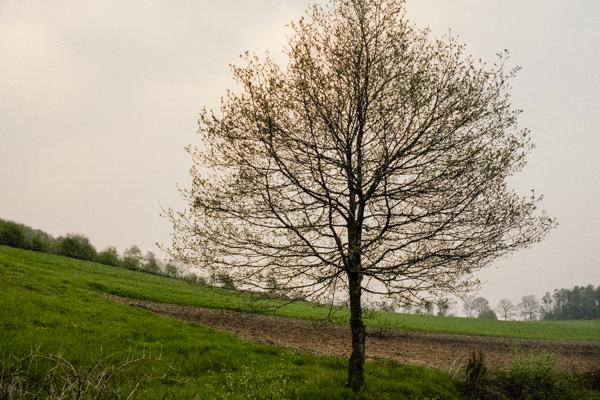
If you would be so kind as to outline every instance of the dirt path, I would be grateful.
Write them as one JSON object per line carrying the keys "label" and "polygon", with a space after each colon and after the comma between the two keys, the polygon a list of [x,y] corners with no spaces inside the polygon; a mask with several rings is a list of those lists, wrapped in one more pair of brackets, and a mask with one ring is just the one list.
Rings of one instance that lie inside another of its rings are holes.
{"label": "dirt path", "polygon": [[[383,358],[396,360],[400,362],[426,365],[448,371],[452,371],[465,364],[467,358],[471,351],[484,350],[488,367],[497,368],[506,366],[515,350],[545,350],[554,354],[564,370],[586,371],[600,368],[600,342],[576,342],[524,340],[505,338],[407,332],[382,333],[372,332],[367,336],[367,356],[371,359]],[[110,296],[111,298],[128,305],[140,307],[176,318],[200,323],[257,342],[277,345],[315,354],[346,357],[350,355],[350,330],[345,326],[326,324],[319,322],[244,313],[234,311],[191,307],[160,303]]]}

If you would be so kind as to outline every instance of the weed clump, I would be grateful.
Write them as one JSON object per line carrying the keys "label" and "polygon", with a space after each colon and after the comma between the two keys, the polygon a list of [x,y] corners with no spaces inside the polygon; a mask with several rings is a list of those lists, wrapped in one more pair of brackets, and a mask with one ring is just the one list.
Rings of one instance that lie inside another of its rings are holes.
{"label": "weed clump", "polygon": [[561,372],[558,367],[556,360],[552,354],[545,352],[527,353],[519,355],[513,360],[508,370],[502,373],[499,377],[504,392],[511,398],[519,399],[544,400],[565,400],[577,398],[576,391],[576,381],[570,376]]}
{"label": "weed clump", "polygon": [[3,357],[0,361],[0,399],[7,400],[50,399],[55,400],[83,400],[90,399],[99,400],[134,398],[142,385],[149,382],[152,378],[148,376],[140,376],[139,379],[125,382],[123,378],[126,371],[134,371],[144,362],[150,362],[155,364],[158,360],[145,357],[137,358],[130,356],[117,360],[112,357],[102,357],[90,366],[86,367],[79,366],[66,359],[62,354],[44,354],[35,349],[29,355],[19,358]]}
{"label": "weed clump", "polygon": [[469,394],[476,394],[483,388],[485,384],[485,380],[487,369],[485,365],[485,360],[483,352],[480,349],[478,353],[472,352],[470,357],[467,363],[465,371],[466,377],[465,386]]}
{"label": "weed clump", "polygon": [[530,352],[517,354],[507,369],[485,374],[487,370],[485,364],[483,353],[472,353],[465,369],[465,387],[466,393],[471,399],[490,400],[558,400],[585,399],[591,390],[595,390],[590,382],[594,382],[596,377],[592,374],[580,376],[565,373],[560,370],[554,356],[547,352]]}
{"label": "weed clump", "polygon": [[235,373],[229,373],[226,375],[224,389],[220,395],[214,398],[220,399],[269,400],[290,400],[299,399],[294,383],[298,378],[298,373],[294,367],[290,368],[290,366],[276,363],[265,370],[261,369],[253,357],[248,357],[241,369]]}

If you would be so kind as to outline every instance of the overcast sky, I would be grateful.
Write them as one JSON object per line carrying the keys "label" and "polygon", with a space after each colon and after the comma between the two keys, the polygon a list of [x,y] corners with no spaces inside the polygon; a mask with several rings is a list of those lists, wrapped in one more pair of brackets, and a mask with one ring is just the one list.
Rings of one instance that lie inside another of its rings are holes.
{"label": "overcast sky", "polygon": [[[182,207],[175,184],[188,185],[190,161],[183,148],[188,143],[198,143],[196,120],[202,106],[214,107],[226,89],[232,87],[229,67],[244,50],[269,50],[279,55],[285,40],[286,24],[301,15],[309,0],[140,1],[52,1],[0,0],[0,216],[34,226],[57,236],[69,232],[85,233],[99,249],[114,244],[121,250],[136,243],[144,250],[156,250],[155,242],[169,242],[170,224],[160,216],[160,206]],[[525,110],[520,125],[530,128],[537,147],[525,170],[512,182],[523,194],[532,187],[545,195],[544,208],[561,223],[542,244],[503,260],[479,275],[487,282],[480,293],[495,303],[503,296],[517,300],[523,293],[540,295],[557,287],[600,282],[600,97],[600,2],[596,0],[485,0],[408,0],[408,16],[419,26],[429,26],[437,36],[451,30],[467,44],[470,54],[490,61],[498,50],[510,49],[513,63],[523,67],[513,89],[514,105]]]}

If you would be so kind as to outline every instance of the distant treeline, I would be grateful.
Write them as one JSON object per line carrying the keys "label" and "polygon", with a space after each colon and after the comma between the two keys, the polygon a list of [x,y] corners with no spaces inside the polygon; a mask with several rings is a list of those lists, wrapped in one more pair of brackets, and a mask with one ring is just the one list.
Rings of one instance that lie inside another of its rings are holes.
{"label": "distant treeline", "polygon": [[54,254],[88,261],[92,261],[107,265],[175,277],[179,275],[178,269],[175,265],[158,260],[152,251],[143,254],[137,245],[132,246],[125,251],[121,257],[115,247],[111,246],[101,251],[97,251],[86,236],[79,234],[69,234],[55,238],[46,232],[16,222],[0,219],[0,245]]}
{"label": "distant treeline", "polygon": [[591,284],[587,286],[576,286],[571,289],[556,289],[552,294],[548,293],[542,298],[542,303],[545,310],[543,317],[550,320],[581,319],[585,320],[594,319],[600,319],[600,284],[596,288]]}
{"label": "distant treeline", "polygon": [[596,288],[591,284],[587,286],[576,286],[570,289],[555,289],[552,293],[548,292],[540,299],[534,295],[523,295],[517,304],[508,299],[501,299],[494,311],[485,297],[475,297],[464,299],[463,310],[468,317],[487,318],[510,320],[516,319],[529,320],[585,320],[600,319],[600,284]]}

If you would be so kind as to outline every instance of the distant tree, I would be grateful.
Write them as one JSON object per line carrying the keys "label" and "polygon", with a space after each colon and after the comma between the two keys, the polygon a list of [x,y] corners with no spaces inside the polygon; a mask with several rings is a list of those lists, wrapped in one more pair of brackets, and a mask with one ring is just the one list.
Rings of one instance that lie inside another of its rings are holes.
{"label": "distant tree", "polygon": [[142,253],[138,246],[134,245],[124,251],[123,256],[123,267],[130,269],[140,269],[141,265],[143,257],[142,258]]}
{"label": "distant tree", "polygon": [[489,311],[490,309],[489,301],[486,298],[482,297],[476,297],[473,301],[473,305],[477,314],[477,317],[479,317],[485,312]]}
{"label": "distant tree", "polygon": [[23,228],[18,224],[11,221],[0,220],[0,245],[21,248],[26,248],[25,238],[25,234]]}
{"label": "distant tree", "polygon": [[86,236],[79,234],[70,234],[58,238],[55,246],[57,254],[78,259],[91,261],[95,260],[97,252]]}
{"label": "distant tree", "polygon": [[599,319],[600,319],[600,285],[598,285],[595,290],[594,293],[594,297],[595,309],[594,318]]}
{"label": "distant tree", "polygon": [[438,311],[437,315],[440,316],[447,316],[450,309],[454,304],[454,303],[451,299],[444,297],[440,298],[438,298],[435,302]]}
{"label": "distant tree", "polygon": [[482,297],[472,297],[464,300],[463,307],[463,311],[464,309],[466,315],[470,318],[474,317],[478,317],[484,312],[490,310],[489,302],[486,298]]}
{"label": "distant tree", "polygon": [[552,296],[552,307],[550,312],[544,317],[550,319],[600,319],[600,285],[595,288],[592,284],[585,286],[576,286],[570,289],[556,289]]}
{"label": "distant tree", "polygon": [[178,275],[178,269],[174,264],[168,263],[165,266],[165,271],[168,276],[173,277],[177,277]]}
{"label": "distant tree", "polygon": [[113,246],[110,246],[105,249],[97,254],[96,258],[96,262],[107,265],[114,266],[120,266],[121,262],[118,252],[117,248]]}
{"label": "distant tree", "polygon": [[528,320],[536,320],[538,316],[539,308],[540,310],[540,305],[539,301],[536,296],[532,295],[526,295],[521,298],[521,302],[519,304],[519,308],[521,312],[523,319]]}
{"label": "distant tree", "polygon": [[386,299],[381,299],[380,301],[376,301],[372,303],[373,304],[369,307],[373,310],[383,311],[390,312],[395,312],[395,309],[393,303]]}
{"label": "distant tree", "polygon": [[433,314],[434,306],[434,302],[429,300],[424,300],[421,302],[422,308],[426,314]]}
{"label": "distant tree", "polygon": [[206,279],[203,277],[199,275],[192,273],[183,276],[183,279],[191,283],[203,285],[206,284]]}
{"label": "distant tree", "polygon": [[145,254],[145,255],[143,259],[143,264],[142,266],[144,271],[152,273],[159,273],[161,269],[158,261],[155,254],[153,252],[149,251]]}
{"label": "distant tree", "polygon": [[500,300],[496,308],[496,309],[500,315],[505,321],[511,319],[514,315],[516,308],[516,306],[508,299],[503,299],[501,300]]}
{"label": "distant tree", "polygon": [[600,318],[600,316],[598,313],[598,305],[599,307],[598,299],[595,299],[595,291],[594,286],[590,284],[583,288],[581,292],[581,302],[583,310],[580,316],[581,319],[589,319]]}
{"label": "distant tree", "polygon": [[476,314],[476,309],[474,303],[474,301],[475,297],[467,297],[463,302],[463,310],[465,314],[468,318],[472,318],[477,315]]}
{"label": "distant tree", "polygon": [[55,239],[50,235],[42,231],[38,230],[31,230],[30,243],[30,249],[34,251],[45,252],[54,252]]}
{"label": "distant tree", "polygon": [[406,314],[411,314],[413,311],[413,306],[410,304],[403,304],[401,307],[402,312]]}
{"label": "distant tree", "polygon": [[235,283],[232,277],[228,273],[224,272],[212,272],[209,277],[209,282],[214,285],[227,289],[235,289],[236,287]]}
{"label": "distant tree", "polygon": [[553,300],[552,295],[548,292],[546,292],[542,298],[541,301],[540,309],[541,313],[541,318],[544,319],[551,319],[552,311]]}
{"label": "distant tree", "polygon": [[568,299],[567,295],[568,291],[567,289],[555,289],[553,293],[553,311],[549,317],[553,319],[560,319],[558,320],[568,319],[569,310]]}
{"label": "distant tree", "polygon": [[265,286],[265,287],[268,292],[273,294],[277,292],[279,286],[276,278],[273,274],[269,274],[266,279]]}
{"label": "distant tree", "polygon": [[19,248],[42,252],[54,252],[55,239],[50,235],[40,230],[32,228],[26,225],[7,220],[0,219],[0,245],[4,245]]}
{"label": "distant tree", "polygon": [[475,286],[472,273],[489,265],[493,260],[539,241],[555,222],[536,211],[539,196],[523,197],[510,189],[507,179],[522,168],[531,147],[527,131],[517,128],[518,111],[510,105],[510,82],[517,70],[505,70],[505,55],[491,66],[465,54],[465,47],[452,38],[433,39],[406,20],[403,0],[330,0],[325,7],[311,7],[308,16],[293,24],[287,50],[288,62],[282,68],[269,56],[265,61],[248,54],[245,66],[232,68],[240,90],[231,91],[222,99],[220,112],[202,112],[199,129],[205,141],[199,148],[189,147],[194,161],[192,187],[182,193],[190,206],[186,212],[168,212],[174,227],[171,251],[175,258],[210,269],[225,271],[240,285],[264,290],[264,277],[269,271],[277,275],[279,284],[295,297],[331,301],[342,294],[350,299],[352,347],[348,370],[348,385],[356,392],[364,387],[365,329],[362,315],[363,295],[380,294],[414,302],[446,292],[466,293]]}
{"label": "distant tree", "polygon": [[488,319],[497,320],[497,316],[495,312],[491,309],[487,309],[479,313],[478,316],[479,319]]}

